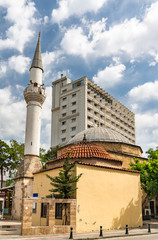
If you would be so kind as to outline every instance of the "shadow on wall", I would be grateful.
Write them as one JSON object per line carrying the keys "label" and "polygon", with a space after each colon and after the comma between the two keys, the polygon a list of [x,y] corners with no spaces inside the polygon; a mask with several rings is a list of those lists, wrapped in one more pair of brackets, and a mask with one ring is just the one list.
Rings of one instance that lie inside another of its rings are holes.
{"label": "shadow on wall", "polygon": [[[141,205],[139,208],[140,202],[141,201],[133,201],[133,198],[129,203],[127,207],[120,210],[120,217],[114,218],[112,222],[112,229],[114,229],[125,228],[127,224],[128,226],[129,227],[137,227],[142,226],[142,209]],[[140,211],[137,210],[140,209]]]}

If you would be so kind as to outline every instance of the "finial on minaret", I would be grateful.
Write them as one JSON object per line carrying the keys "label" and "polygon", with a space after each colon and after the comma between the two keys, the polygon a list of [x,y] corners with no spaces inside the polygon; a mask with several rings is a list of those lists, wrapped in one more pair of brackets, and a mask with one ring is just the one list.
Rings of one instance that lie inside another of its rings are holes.
{"label": "finial on minaret", "polygon": [[87,141],[86,134],[84,133],[83,141]]}
{"label": "finial on minaret", "polygon": [[36,48],[33,59],[30,69],[31,70],[33,68],[39,68],[43,71],[41,72],[44,72],[43,67],[41,54],[41,50],[40,37],[40,31],[39,33],[38,40]]}

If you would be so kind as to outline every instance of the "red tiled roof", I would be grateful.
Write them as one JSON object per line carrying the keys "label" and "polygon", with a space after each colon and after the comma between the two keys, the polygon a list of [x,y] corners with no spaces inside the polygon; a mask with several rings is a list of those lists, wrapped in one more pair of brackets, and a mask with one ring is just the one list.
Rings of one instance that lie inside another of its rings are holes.
{"label": "red tiled roof", "polygon": [[57,159],[49,161],[46,163],[49,164],[51,162],[63,159],[65,159],[68,155],[70,152],[70,157],[71,159],[88,158],[94,158],[105,159],[122,162],[123,161],[117,160],[112,159],[109,153],[107,152],[101,147],[97,145],[95,145],[90,142],[85,141],[81,141],[81,142],[74,144],[70,147],[66,148],[65,150]]}
{"label": "red tiled roof", "polygon": [[[83,162],[85,163],[76,161],[75,164],[83,165],[93,167],[108,169],[116,170],[121,171],[136,173],[139,173],[140,175],[140,171],[136,170],[128,169],[124,168],[120,168],[107,166],[96,165],[94,164]],[[39,171],[33,173],[33,174],[37,174],[45,172],[54,170],[55,169],[62,168],[60,167],[54,167],[56,168],[44,169],[43,169]]]}

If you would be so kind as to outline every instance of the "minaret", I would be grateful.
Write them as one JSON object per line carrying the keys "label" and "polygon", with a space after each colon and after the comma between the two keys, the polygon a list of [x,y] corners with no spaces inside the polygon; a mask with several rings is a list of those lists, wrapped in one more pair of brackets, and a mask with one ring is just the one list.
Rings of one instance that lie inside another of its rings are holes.
{"label": "minaret", "polygon": [[27,104],[27,113],[26,122],[25,143],[25,148],[24,155],[39,156],[40,140],[41,117],[42,104],[44,103],[46,97],[45,90],[43,87],[42,82],[42,76],[43,70],[41,54],[40,37],[40,33],[39,36],[34,56],[30,69],[30,81],[29,85],[24,91],[24,97]]}
{"label": "minaret", "polygon": [[46,96],[45,90],[42,83],[42,76],[43,70],[41,54],[40,37],[40,33],[39,35],[37,44],[32,63],[30,69],[30,75],[29,86],[25,88],[24,93],[24,97],[27,105],[26,124],[25,140],[24,159],[20,165],[15,180],[15,190],[13,208],[13,219],[21,220],[23,209],[23,198],[33,198],[33,173],[40,170],[42,166],[39,158],[40,140],[41,118],[42,104],[44,103]]}

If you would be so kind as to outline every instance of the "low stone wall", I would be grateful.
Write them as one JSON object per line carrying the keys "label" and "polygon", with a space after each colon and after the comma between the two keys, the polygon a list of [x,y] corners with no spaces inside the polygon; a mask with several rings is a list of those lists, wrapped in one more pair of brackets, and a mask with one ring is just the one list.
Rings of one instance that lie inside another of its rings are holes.
{"label": "low stone wall", "polygon": [[[48,234],[65,233],[69,233],[70,231],[70,227],[73,227],[73,231],[76,232],[76,200],[74,199],[47,199],[49,198],[41,199],[29,199],[25,198],[24,200],[23,198],[23,203],[22,222],[22,235],[33,235]],[[49,203],[48,223],[48,226],[32,226],[32,214],[33,202],[36,203]],[[70,225],[55,225],[55,204],[57,203],[66,203],[70,204]]]}

